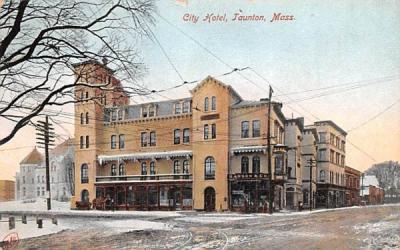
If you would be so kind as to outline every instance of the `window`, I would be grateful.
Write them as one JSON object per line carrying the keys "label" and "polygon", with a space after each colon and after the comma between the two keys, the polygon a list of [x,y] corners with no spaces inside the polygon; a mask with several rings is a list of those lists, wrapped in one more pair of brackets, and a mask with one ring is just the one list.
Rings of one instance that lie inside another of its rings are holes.
{"label": "window", "polygon": [[325,180],[325,171],[323,170],[321,170],[319,176],[320,182],[324,182]]}
{"label": "window", "polygon": [[338,166],[340,163],[340,154],[336,152],[336,157],[335,162]]}
{"label": "window", "polygon": [[175,160],[173,164],[173,173],[175,174],[179,174],[180,162],[177,160]]}
{"label": "window", "polygon": [[216,97],[214,96],[212,96],[211,101],[211,110],[214,111],[216,110]]}
{"label": "window", "polygon": [[42,176],[42,183],[45,183],[45,178],[46,177]]}
{"label": "window", "polygon": [[284,158],[282,154],[278,154],[275,158],[275,173],[278,174],[283,174],[284,170]]}
{"label": "window", "polygon": [[335,139],[335,135],[331,133],[330,136],[330,144],[333,145],[334,145]]}
{"label": "window", "polygon": [[118,110],[117,113],[118,120],[121,121],[123,118],[123,111],[122,110]]}
{"label": "window", "polygon": [[157,132],[154,131],[150,132],[150,146],[156,146],[156,133]]}
{"label": "window", "polygon": [[125,137],[122,133],[120,136],[119,134],[119,147],[120,149],[124,149],[125,147]]}
{"label": "window", "polygon": [[150,105],[149,108],[149,117],[154,117],[155,115],[155,106],[154,105]]}
{"label": "window", "polygon": [[86,148],[89,148],[89,136],[86,136]]}
{"label": "window", "polygon": [[334,163],[335,153],[333,150],[330,150],[330,162],[333,163]]}
{"label": "window", "polygon": [[80,100],[84,100],[84,93],[83,90],[80,94]]}
{"label": "window", "polygon": [[185,101],[184,103],[183,101],[183,108],[182,113],[188,113],[190,109],[190,102],[189,101]]}
{"label": "window", "polygon": [[252,159],[252,173],[258,174],[259,172],[260,174],[260,157],[258,156],[254,156]]}
{"label": "window", "polygon": [[341,157],[341,166],[345,166],[345,157],[343,154]]}
{"label": "window", "polygon": [[183,143],[189,143],[190,141],[190,132],[189,128],[185,128],[184,130],[183,128]]}
{"label": "window", "polygon": [[180,144],[180,129],[175,129],[174,132],[174,144]]}
{"label": "window", "polygon": [[111,176],[116,176],[117,172],[116,170],[116,166],[117,165],[113,164],[111,166]]}
{"label": "window", "polygon": [[336,147],[340,148],[340,138],[338,137],[336,137]]}
{"label": "window", "polygon": [[111,138],[111,149],[115,149],[116,147],[116,135],[112,135]]}
{"label": "window", "polygon": [[87,183],[89,182],[88,175],[88,165],[86,164],[82,164],[81,169],[81,183]]}
{"label": "window", "polygon": [[84,124],[84,115],[85,114],[81,113],[80,118],[80,124]]}
{"label": "window", "polygon": [[248,138],[249,136],[249,122],[247,121],[243,121],[241,124],[241,137],[244,138]]}
{"label": "window", "polygon": [[40,196],[40,187],[37,187],[37,196]]}
{"label": "window", "polygon": [[83,149],[84,147],[84,137],[82,136],[80,136],[80,149]]}
{"label": "window", "polygon": [[260,121],[258,120],[254,120],[252,123],[252,137],[260,137]]}
{"label": "window", "polygon": [[345,150],[345,141],[341,141],[341,148],[344,152]]}
{"label": "window", "polygon": [[26,196],[26,189],[27,188],[23,187],[23,196]]}
{"label": "window", "polygon": [[45,194],[45,189],[46,188],[42,187],[42,196],[46,195]]}
{"label": "window", "polygon": [[319,142],[321,143],[325,143],[327,142],[326,138],[327,140],[326,135],[327,135],[326,132],[319,132]]}
{"label": "window", "polygon": [[144,118],[148,117],[148,108],[146,106],[142,106],[142,117]]}
{"label": "window", "polygon": [[318,152],[318,160],[321,161],[326,161],[326,149],[320,149]]}
{"label": "window", "polygon": [[142,132],[141,135],[141,147],[146,147],[147,145],[147,134],[146,132]]}
{"label": "window", "polygon": [[185,174],[189,174],[189,165],[190,167],[189,162],[188,160],[184,160],[183,163],[183,171],[181,171]]}
{"label": "window", "polygon": [[142,162],[141,165],[141,175],[147,175],[147,169],[146,162]]}
{"label": "window", "polygon": [[211,138],[214,139],[216,138],[216,124],[212,124],[211,127]]}
{"label": "window", "polygon": [[208,124],[205,124],[204,127],[204,138],[205,140],[208,139],[209,132],[209,128]]}
{"label": "window", "polygon": [[125,166],[122,162],[119,166],[119,175],[121,176],[125,175]]}
{"label": "window", "polygon": [[116,121],[117,117],[117,115],[116,110],[112,110],[111,113],[111,119],[112,121]]}
{"label": "window", "polygon": [[205,178],[206,180],[215,179],[215,161],[213,157],[210,156],[205,159]]}
{"label": "window", "polygon": [[245,156],[241,158],[241,173],[244,174],[245,174],[249,172],[249,158]]}
{"label": "window", "polygon": [[31,181],[32,184],[34,184],[34,178],[32,178]]}
{"label": "window", "polygon": [[37,182],[40,183],[40,176],[37,176]]}
{"label": "window", "polygon": [[205,97],[204,104],[204,110],[206,113],[209,109],[209,98],[207,97]]}
{"label": "window", "polygon": [[155,175],[156,171],[155,170],[155,163],[153,160],[150,164],[150,175]]}
{"label": "window", "polygon": [[85,95],[87,101],[89,98],[89,92],[86,92]]}
{"label": "window", "polygon": [[175,105],[175,114],[180,114],[181,112],[181,103],[175,103],[174,107]]}
{"label": "window", "polygon": [[89,114],[87,111],[85,116],[86,124],[89,124]]}
{"label": "window", "polygon": [[23,184],[25,184],[25,176],[23,176]]}

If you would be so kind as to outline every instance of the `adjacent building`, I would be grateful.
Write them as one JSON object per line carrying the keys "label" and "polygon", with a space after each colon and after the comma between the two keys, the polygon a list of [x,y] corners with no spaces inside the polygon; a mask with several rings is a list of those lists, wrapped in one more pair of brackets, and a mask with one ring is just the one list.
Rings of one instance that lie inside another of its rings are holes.
{"label": "adjacent building", "polygon": [[319,121],[314,123],[314,125],[310,128],[315,128],[318,134],[319,141],[318,142],[317,169],[317,182],[316,205],[318,207],[324,207],[328,208],[345,206],[346,202],[345,197],[345,190],[346,186],[345,181],[345,153],[346,137],[347,133],[345,131],[332,121]]}
{"label": "adjacent building", "polygon": [[346,190],[346,206],[356,206],[360,205],[360,183],[361,173],[360,171],[355,169],[348,166],[345,166],[345,170]]}
{"label": "adjacent building", "polygon": [[317,155],[318,149],[317,144],[319,141],[318,134],[316,128],[305,128],[302,132],[301,150],[302,160],[302,165],[301,165],[303,169],[302,174],[302,181],[303,203],[303,208],[315,208],[316,201],[317,183],[317,172],[318,174],[317,165]]}
{"label": "adjacent building", "polygon": [[[73,178],[74,168],[74,151],[73,140],[71,139],[62,143],[53,149],[50,153],[49,161],[50,177],[50,190],[52,199],[63,201],[68,201],[74,190],[74,176]],[[18,200],[33,200],[37,198],[46,198],[46,170],[44,157],[35,147],[20,163],[20,171],[16,175],[15,189],[16,191],[15,198]]]}
{"label": "adjacent building", "polygon": [[0,180],[0,202],[11,201],[15,199],[15,182],[10,180]]}

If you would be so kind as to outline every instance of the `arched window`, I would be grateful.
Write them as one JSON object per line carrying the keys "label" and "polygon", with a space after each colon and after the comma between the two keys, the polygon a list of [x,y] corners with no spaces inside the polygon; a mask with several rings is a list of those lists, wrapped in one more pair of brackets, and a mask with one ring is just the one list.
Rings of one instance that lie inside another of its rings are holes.
{"label": "arched window", "polygon": [[153,160],[150,164],[150,175],[155,175],[156,171],[155,170],[155,163]]}
{"label": "arched window", "polygon": [[85,114],[81,113],[80,118],[80,124],[84,124],[84,115]]}
{"label": "arched window", "polygon": [[215,179],[215,161],[213,157],[210,156],[205,159],[205,179]]}
{"label": "arched window", "polygon": [[185,160],[184,162],[183,160],[183,173],[185,174],[189,174],[189,166],[190,168],[189,160]]}
{"label": "arched window", "polygon": [[89,148],[89,137],[87,134],[86,139],[86,148]]}
{"label": "arched window", "polygon": [[113,164],[111,166],[111,176],[116,176],[116,166],[117,165]]}
{"label": "arched window", "polygon": [[81,196],[81,201],[85,202],[89,202],[89,194],[88,190],[84,189],[83,191],[82,189]]}
{"label": "arched window", "polygon": [[211,105],[211,110],[214,111],[216,110],[216,97],[214,96],[212,96]]}
{"label": "arched window", "polygon": [[321,182],[324,182],[325,180],[325,172],[326,171],[322,170],[320,172],[319,178]]}
{"label": "arched window", "polygon": [[[174,174],[179,174],[180,170],[180,164],[179,160],[175,160],[173,164],[173,172]],[[174,176],[174,179],[179,179],[179,176],[177,175],[178,176]]]}
{"label": "arched window", "polygon": [[208,111],[209,109],[209,98],[207,97],[205,97],[204,102],[204,111]]}
{"label": "arched window", "polygon": [[81,183],[87,183],[89,182],[88,175],[88,165],[86,164],[82,164],[81,169]]}
{"label": "arched window", "polygon": [[204,127],[204,132],[203,130],[204,134],[204,139],[207,140],[209,135],[209,128],[208,124],[205,124]]}
{"label": "arched window", "polygon": [[241,173],[248,173],[249,171],[249,158],[245,156],[241,158]]}
{"label": "arched window", "polygon": [[258,174],[259,172],[260,174],[260,157],[258,156],[254,156],[252,159],[252,173]]}
{"label": "arched window", "polygon": [[85,117],[85,123],[88,124],[89,124],[89,114],[90,113],[86,112]]}
{"label": "arched window", "polygon": [[119,174],[120,176],[125,175],[125,166],[122,162],[119,166]]}
{"label": "arched window", "polygon": [[141,165],[141,174],[143,175],[147,175],[147,169],[146,162],[142,162]]}

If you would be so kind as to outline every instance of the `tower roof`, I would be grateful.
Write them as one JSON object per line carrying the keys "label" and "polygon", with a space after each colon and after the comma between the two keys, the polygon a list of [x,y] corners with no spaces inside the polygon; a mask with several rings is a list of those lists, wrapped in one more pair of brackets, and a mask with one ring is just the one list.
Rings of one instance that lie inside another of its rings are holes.
{"label": "tower roof", "polygon": [[43,161],[43,157],[41,153],[35,148],[20,162],[21,166],[23,164],[41,164]]}

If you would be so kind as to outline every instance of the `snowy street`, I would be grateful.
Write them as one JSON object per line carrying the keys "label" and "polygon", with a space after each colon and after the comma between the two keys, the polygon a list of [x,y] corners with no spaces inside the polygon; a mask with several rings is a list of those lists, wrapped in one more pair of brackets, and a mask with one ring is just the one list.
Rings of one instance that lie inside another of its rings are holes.
{"label": "snowy street", "polygon": [[[101,248],[108,249],[208,249],[317,249],[398,249],[400,245],[400,205],[383,205],[379,206],[342,208],[333,210],[322,210],[286,213],[277,213],[272,216],[265,214],[211,213],[185,212],[157,212],[151,217],[152,212],[140,213],[132,212],[132,218],[80,217],[59,217],[57,226],[51,224],[47,218],[43,229],[35,229],[36,223],[28,221],[28,225],[23,225],[17,221],[15,231],[23,236],[16,249],[97,249]],[[47,229],[47,235],[31,238],[27,237],[23,227],[31,224],[32,233]],[[48,234],[50,230],[54,230],[52,234]],[[3,215],[2,222],[6,219]]]}

